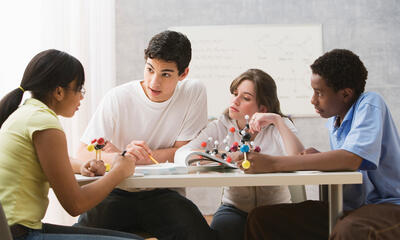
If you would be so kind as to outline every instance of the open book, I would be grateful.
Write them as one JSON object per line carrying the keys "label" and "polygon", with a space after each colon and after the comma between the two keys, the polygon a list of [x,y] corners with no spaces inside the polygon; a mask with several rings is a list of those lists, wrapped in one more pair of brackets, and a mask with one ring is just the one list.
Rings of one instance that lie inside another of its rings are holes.
{"label": "open book", "polygon": [[186,157],[185,162],[187,166],[191,166],[195,163],[199,163],[202,161],[210,161],[211,163],[204,166],[212,165],[213,166],[221,166],[221,168],[237,169],[239,167],[234,164],[235,163],[230,163],[219,157],[204,152],[196,151],[197,152],[192,152]]}

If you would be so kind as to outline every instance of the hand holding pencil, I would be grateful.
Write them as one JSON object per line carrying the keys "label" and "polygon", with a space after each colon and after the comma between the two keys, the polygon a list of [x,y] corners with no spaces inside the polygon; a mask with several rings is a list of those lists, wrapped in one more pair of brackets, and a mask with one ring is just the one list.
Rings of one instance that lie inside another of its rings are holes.
{"label": "hand holding pencil", "polygon": [[127,145],[126,150],[129,153],[133,155],[137,158],[137,162],[135,162],[139,165],[157,164],[159,163],[152,155],[152,151],[144,141],[132,141],[131,143]]}

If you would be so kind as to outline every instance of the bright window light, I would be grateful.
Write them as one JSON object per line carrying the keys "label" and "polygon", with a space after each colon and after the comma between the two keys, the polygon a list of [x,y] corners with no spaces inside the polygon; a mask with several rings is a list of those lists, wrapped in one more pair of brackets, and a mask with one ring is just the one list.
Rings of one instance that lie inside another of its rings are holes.
{"label": "bright window light", "polygon": [[0,80],[1,84],[0,91],[0,99],[10,91],[18,87],[22,78],[25,67],[34,55],[38,53],[41,45],[41,35],[42,27],[41,21],[42,10],[41,12],[42,1],[38,0],[33,1],[29,0],[9,0],[0,2],[0,27],[1,31],[0,44]]}

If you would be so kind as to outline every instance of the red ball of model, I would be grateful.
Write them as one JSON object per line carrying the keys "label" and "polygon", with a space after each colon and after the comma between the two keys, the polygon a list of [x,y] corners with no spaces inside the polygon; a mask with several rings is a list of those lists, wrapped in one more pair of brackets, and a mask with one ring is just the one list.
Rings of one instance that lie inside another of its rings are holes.
{"label": "red ball of model", "polygon": [[99,138],[97,141],[98,144],[100,145],[104,145],[105,141],[104,138]]}

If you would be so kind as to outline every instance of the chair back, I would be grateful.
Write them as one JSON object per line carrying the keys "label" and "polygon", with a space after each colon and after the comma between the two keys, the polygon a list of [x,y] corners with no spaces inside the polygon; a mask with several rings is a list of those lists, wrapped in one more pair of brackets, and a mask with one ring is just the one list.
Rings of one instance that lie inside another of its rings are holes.
{"label": "chair back", "polygon": [[10,228],[9,228],[7,220],[1,204],[0,202],[0,239],[3,240],[13,240],[13,239],[11,235]]}
{"label": "chair back", "polygon": [[302,202],[307,200],[306,195],[305,186],[303,185],[292,185],[288,187],[291,195],[291,200],[293,203],[297,203]]}

